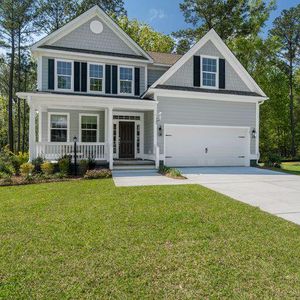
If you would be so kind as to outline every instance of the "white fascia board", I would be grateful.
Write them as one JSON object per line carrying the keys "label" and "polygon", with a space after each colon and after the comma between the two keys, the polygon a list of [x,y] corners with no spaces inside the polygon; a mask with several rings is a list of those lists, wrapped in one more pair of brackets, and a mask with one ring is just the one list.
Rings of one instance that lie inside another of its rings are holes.
{"label": "white fascia board", "polygon": [[156,98],[161,96],[162,97],[187,98],[197,100],[215,100],[219,101],[242,102],[246,102],[255,103],[266,100],[268,99],[266,98],[255,96],[248,96],[240,95],[228,94],[208,93],[204,92],[182,91],[175,90],[155,89],[151,89],[151,91],[149,91],[149,94],[153,94],[155,99]]}
{"label": "white fascia board", "polygon": [[198,50],[202,48],[210,40],[216,47],[245,83],[251,91],[258,92],[262,97],[267,97],[265,94],[247,71],[237,59],[231,51],[226,45],[215,31],[216,30],[212,29],[202,38],[184,55],[180,59],[162,76],[155,82],[154,82],[150,88],[154,88],[156,86],[164,83],[194,55],[195,55]]}
{"label": "white fascia board", "polygon": [[40,48],[38,49],[37,49],[32,52],[34,56],[35,57],[42,56],[46,56],[56,58],[60,58],[76,60],[83,61],[88,60],[92,60],[95,62],[99,62],[114,63],[115,61],[128,62],[135,65],[145,65],[145,66],[151,62],[148,61],[131,58],[100,55],[92,54],[77,52],[69,52],[58,50]]}
{"label": "white fascia board", "polygon": [[90,9],[76,18],[52,33],[48,35],[39,41],[34,44],[31,48],[33,52],[40,46],[46,43],[51,45],[52,44],[88,21],[89,20],[94,17],[97,16],[109,27],[138,55],[141,54],[147,58],[149,62],[153,63],[153,60],[149,54],[144,50],[129,36],[98,6],[96,5]]}
{"label": "white fascia board", "polygon": [[17,96],[22,99],[31,99],[30,101],[36,105],[41,106],[56,107],[63,106],[71,109],[75,107],[80,108],[88,108],[86,107],[97,108],[107,107],[122,109],[147,110],[151,110],[155,109],[157,105],[157,101],[145,100],[136,100],[120,98],[110,98],[98,96],[72,95],[51,94],[41,93],[34,93],[18,92]]}

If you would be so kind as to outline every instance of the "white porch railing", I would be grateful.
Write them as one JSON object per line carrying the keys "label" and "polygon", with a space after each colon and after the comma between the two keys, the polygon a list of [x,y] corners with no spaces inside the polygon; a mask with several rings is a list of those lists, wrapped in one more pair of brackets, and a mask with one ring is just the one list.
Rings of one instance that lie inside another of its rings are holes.
{"label": "white porch railing", "polygon": [[[56,160],[66,155],[74,156],[74,143],[65,143],[43,142],[37,142],[36,145],[36,155],[44,158],[48,160]],[[91,158],[95,160],[106,160],[106,143],[77,143],[77,157],[79,160],[83,159],[87,159]]]}

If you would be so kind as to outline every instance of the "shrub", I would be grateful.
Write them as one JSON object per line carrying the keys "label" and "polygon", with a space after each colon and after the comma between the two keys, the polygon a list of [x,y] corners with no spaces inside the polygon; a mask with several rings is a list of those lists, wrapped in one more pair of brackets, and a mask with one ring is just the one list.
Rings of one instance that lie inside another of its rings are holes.
{"label": "shrub", "polygon": [[12,178],[11,178],[12,176],[11,175],[6,173],[0,172],[0,183],[3,184],[11,184],[12,182]]}
{"label": "shrub", "polygon": [[88,161],[88,170],[91,170],[96,168],[96,162],[93,158],[89,158]]}
{"label": "shrub", "polygon": [[48,175],[52,175],[54,171],[54,165],[50,162],[46,161],[48,162],[44,162],[41,166],[41,169],[43,173],[43,174]]}
{"label": "shrub", "polygon": [[280,155],[279,155],[275,153],[269,153],[266,158],[266,162],[265,160],[264,162],[267,167],[272,167],[279,168],[281,167],[281,163],[282,159],[281,159]]}
{"label": "shrub", "polygon": [[25,163],[20,166],[20,171],[22,175],[26,177],[27,176],[32,174],[35,168],[33,164],[31,163]]}
{"label": "shrub", "polygon": [[180,170],[173,168],[172,168],[165,166],[160,166],[159,171],[162,175],[168,176],[174,178],[186,179],[185,178],[181,173]]}
{"label": "shrub", "polygon": [[16,166],[15,159],[15,155],[7,148],[9,147],[5,147],[1,150],[0,155],[0,172],[5,173],[10,175],[14,175],[16,172],[15,164]]}
{"label": "shrub", "polygon": [[36,173],[40,173],[41,171],[41,166],[44,162],[44,159],[41,157],[37,157],[37,158],[32,160],[32,164],[34,165],[34,170]]}
{"label": "shrub", "polygon": [[182,176],[181,172],[177,169],[172,168],[169,172],[168,174],[172,177],[182,177]]}
{"label": "shrub", "polygon": [[60,172],[66,175],[68,175],[70,172],[70,168],[71,164],[70,157],[66,156],[63,157],[58,160],[58,163]]}
{"label": "shrub", "polygon": [[159,168],[159,173],[163,175],[164,175],[170,172],[171,168],[163,165],[162,164]]}
{"label": "shrub", "polygon": [[110,170],[108,169],[101,169],[99,170],[88,170],[85,175],[84,178],[87,179],[102,179],[111,178],[112,176],[112,174]]}
{"label": "shrub", "polygon": [[81,160],[79,163],[79,171],[81,175],[84,175],[87,171],[89,168],[89,161],[87,160]]}

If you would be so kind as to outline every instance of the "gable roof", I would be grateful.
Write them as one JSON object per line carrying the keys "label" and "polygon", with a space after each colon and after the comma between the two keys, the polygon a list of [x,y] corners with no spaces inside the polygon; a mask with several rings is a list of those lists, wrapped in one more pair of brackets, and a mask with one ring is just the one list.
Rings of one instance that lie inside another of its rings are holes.
{"label": "gable roof", "polygon": [[163,85],[178,69],[182,66],[203,46],[210,40],[215,46],[222,54],[227,61],[233,68],[252,92],[258,94],[263,97],[267,97],[266,95],[247,71],[215,31],[216,30],[212,29],[202,38],[184,55],[165,73],[155,82],[151,85],[148,91],[155,88],[159,85]]}
{"label": "gable roof", "polygon": [[148,51],[148,54],[152,57],[154,64],[170,66],[174,65],[182,56],[182,55],[171,53],[164,53],[158,52]]}
{"label": "gable roof", "polygon": [[57,30],[43,38],[34,44],[31,48],[32,52],[37,50],[47,43],[47,45],[52,44],[71,32],[76,28],[85,23],[94,17],[97,16],[119,36],[134,52],[138,56],[144,56],[148,61],[153,62],[152,57],[144,50],[128,35],[115,23],[113,19],[104,12],[99,6],[96,5],[84,13],[80,15]]}

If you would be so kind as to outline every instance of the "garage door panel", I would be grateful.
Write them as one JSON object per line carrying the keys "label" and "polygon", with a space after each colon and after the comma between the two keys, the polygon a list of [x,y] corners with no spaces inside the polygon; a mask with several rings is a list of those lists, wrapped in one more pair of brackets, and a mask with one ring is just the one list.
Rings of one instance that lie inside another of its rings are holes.
{"label": "garage door panel", "polygon": [[165,164],[171,166],[244,166],[249,164],[249,129],[245,128],[227,127],[209,127],[168,125],[165,129]]}

